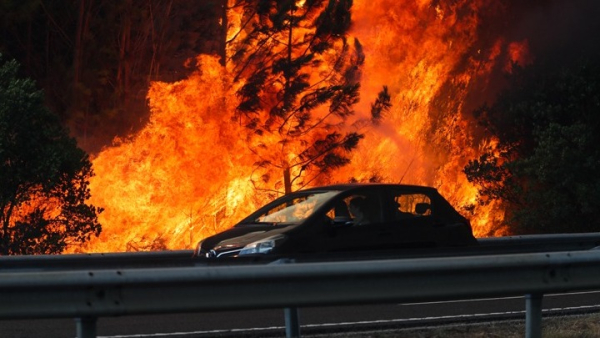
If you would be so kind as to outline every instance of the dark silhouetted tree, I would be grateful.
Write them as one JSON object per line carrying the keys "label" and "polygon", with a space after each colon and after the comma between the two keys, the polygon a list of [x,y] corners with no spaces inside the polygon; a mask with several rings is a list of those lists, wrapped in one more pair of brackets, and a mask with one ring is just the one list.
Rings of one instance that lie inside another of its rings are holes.
{"label": "dark silhouetted tree", "polygon": [[[355,149],[363,135],[345,125],[346,120],[355,113],[353,107],[359,100],[360,70],[365,58],[359,40],[349,38],[347,34],[351,24],[352,0],[308,0],[304,1],[282,0],[246,1],[246,9],[238,39],[233,41],[231,60],[236,81],[241,84],[237,94],[240,100],[236,116],[237,121],[252,131],[248,143],[258,159],[255,183],[289,193],[294,186],[303,186],[314,182],[327,173],[348,163],[350,152]],[[390,105],[389,95],[386,88],[373,106],[373,120],[377,120]],[[282,173],[282,179],[271,177],[274,170]]]}
{"label": "dark silhouetted tree", "polygon": [[0,249],[0,255],[29,254],[51,254],[60,253],[70,244],[82,243],[102,232],[96,216],[103,210],[85,203],[90,196],[88,185],[89,178],[93,175],[92,166],[87,154],[77,146],[75,141],[61,125],[57,117],[44,106],[42,92],[37,90],[33,81],[17,77],[18,65],[16,61],[3,62],[0,55]]}
{"label": "dark silhouetted tree", "polygon": [[506,223],[513,233],[546,233],[599,231],[600,227],[600,150],[600,67],[596,57],[590,61],[579,61],[569,66],[559,66],[542,62],[524,69],[516,68],[510,78],[510,87],[490,106],[485,106],[478,110],[476,115],[489,133],[497,138],[499,144],[466,165],[465,171],[470,181],[478,184],[482,203],[492,200],[503,201],[507,211]]}

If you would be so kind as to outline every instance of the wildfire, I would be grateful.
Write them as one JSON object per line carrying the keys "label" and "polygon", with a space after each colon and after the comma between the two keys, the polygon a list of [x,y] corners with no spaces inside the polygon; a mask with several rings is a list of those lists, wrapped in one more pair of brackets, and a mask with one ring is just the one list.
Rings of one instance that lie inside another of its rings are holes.
{"label": "wildfire", "polygon": [[[353,8],[353,34],[363,45],[366,58],[361,81],[361,101],[358,105],[356,119],[367,118],[370,103],[383,84],[389,86],[393,106],[378,127],[364,127],[365,137],[353,155],[351,164],[335,173],[331,182],[346,182],[352,178],[365,182],[375,175],[384,181],[431,185],[437,187],[458,209],[476,202],[477,192],[461,171],[467,161],[480,153],[480,141],[475,137],[466,102],[475,85],[482,86],[494,65],[511,61],[530,62],[526,41],[514,42],[498,40],[486,51],[475,47],[481,12],[495,5],[493,0],[474,1],[458,0],[449,5],[430,0],[355,0]],[[106,208],[99,218],[104,228],[101,236],[85,246],[72,251],[98,252],[192,248],[198,240],[231,226],[243,216],[274,197],[274,193],[257,191],[249,181],[257,160],[245,141],[248,131],[232,120],[235,103],[235,88],[227,67],[222,67],[214,56],[198,56],[199,69],[187,79],[174,83],[153,83],[148,93],[151,117],[147,126],[138,134],[102,151],[93,161],[96,175],[91,182],[92,204]],[[494,204],[476,208],[470,216],[477,236],[487,235],[491,224],[500,222],[504,216]],[[241,18],[231,12],[229,36],[234,36]],[[509,54],[508,60],[500,58],[501,54]]]}

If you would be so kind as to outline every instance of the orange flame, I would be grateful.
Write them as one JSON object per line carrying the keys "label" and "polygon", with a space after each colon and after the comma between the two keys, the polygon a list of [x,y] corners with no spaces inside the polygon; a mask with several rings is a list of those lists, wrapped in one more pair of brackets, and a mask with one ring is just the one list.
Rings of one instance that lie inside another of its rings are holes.
{"label": "orange flame", "polygon": [[[151,117],[146,128],[130,139],[117,141],[113,147],[104,150],[93,160],[96,176],[91,180],[92,204],[106,208],[100,217],[104,232],[89,244],[71,250],[90,252],[173,249],[190,249],[201,239],[231,226],[243,216],[275,196],[256,191],[249,180],[256,160],[244,141],[248,132],[230,119],[235,106],[235,84],[231,83],[227,70],[213,56],[198,56],[199,69],[187,79],[174,83],[153,83],[148,94]],[[336,172],[331,181],[343,182],[353,178],[363,182],[376,175],[384,181],[434,185],[458,208],[476,203],[477,191],[466,179],[462,169],[469,159],[477,157],[481,150],[464,104],[474,79],[485,79],[507,42],[497,41],[485,60],[475,46],[480,10],[493,5],[493,0],[461,0],[442,6],[438,1],[356,0],[353,9],[353,35],[361,41],[366,55],[361,91],[362,101],[358,104],[356,119],[366,118],[370,103],[383,84],[389,86],[393,107],[379,127],[364,128],[365,137],[353,155],[351,164]],[[486,236],[494,224],[499,224],[505,216],[496,204],[476,208],[471,218],[476,236]],[[509,44],[512,61],[529,61],[525,42]],[[232,12],[229,22],[238,24],[241,18]],[[481,144],[489,147],[491,141],[483,140]],[[228,35],[236,34],[234,27]]]}

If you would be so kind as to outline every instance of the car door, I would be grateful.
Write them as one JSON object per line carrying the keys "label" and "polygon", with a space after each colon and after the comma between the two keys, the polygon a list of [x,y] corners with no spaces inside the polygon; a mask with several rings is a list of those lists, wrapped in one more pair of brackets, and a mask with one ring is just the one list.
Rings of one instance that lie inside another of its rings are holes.
{"label": "car door", "polygon": [[380,235],[380,245],[387,249],[394,249],[436,246],[438,233],[435,225],[434,208],[431,197],[427,194],[419,191],[401,190],[390,190],[384,201],[384,221],[379,227],[378,232]]}
{"label": "car door", "polygon": [[[378,229],[381,225],[382,221],[382,210],[380,197],[372,191],[367,190],[356,193],[347,194],[336,200],[331,208],[326,212],[327,226],[319,225],[315,227],[316,231],[309,233],[304,237],[302,246],[314,252],[362,252],[366,251],[377,250],[380,242]],[[350,206],[351,200],[364,199],[366,208],[365,212],[369,214],[369,220],[360,224],[356,223],[357,217],[352,212]]]}

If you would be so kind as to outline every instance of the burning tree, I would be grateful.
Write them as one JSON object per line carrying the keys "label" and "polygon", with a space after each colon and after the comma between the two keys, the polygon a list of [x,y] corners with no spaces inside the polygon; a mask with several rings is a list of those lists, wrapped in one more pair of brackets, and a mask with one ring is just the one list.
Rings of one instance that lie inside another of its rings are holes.
{"label": "burning tree", "polygon": [[[349,163],[348,155],[358,144],[363,135],[359,132],[361,123],[355,123],[349,132],[345,122],[354,114],[353,106],[359,101],[360,71],[364,58],[361,45],[358,40],[347,37],[351,22],[352,0],[290,0],[282,1],[260,0],[247,3],[238,41],[233,44],[232,60],[235,80],[242,83],[237,93],[240,100],[235,116],[237,121],[252,131],[247,139],[251,149],[258,159],[252,182],[270,186],[288,193],[294,188],[317,182],[333,170]],[[390,97],[385,87],[372,107],[372,121],[377,122],[383,111],[390,108]],[[271,169],[283,172],[283,181],[271,177]]]}
{"label": "burning tree", "polygon": [[23,254],[49,254],[62,252],[68,244],[85,242],[93,235],[99,236],[101,229],[97,216],[102,210],[84,202],[90,197],[87,180],[93,175],[91,164],[86,153],[77,146],[75,141],[61,125],[57,117],[43,105],[43,93],[36,90],[33,80],[17,78],[18,65],[14,60],[0,65],[0,187],[0,255]]}

